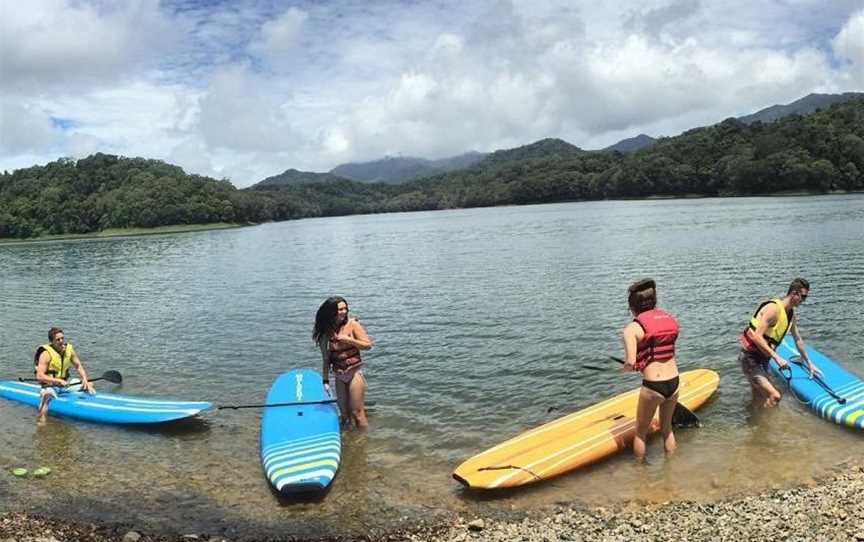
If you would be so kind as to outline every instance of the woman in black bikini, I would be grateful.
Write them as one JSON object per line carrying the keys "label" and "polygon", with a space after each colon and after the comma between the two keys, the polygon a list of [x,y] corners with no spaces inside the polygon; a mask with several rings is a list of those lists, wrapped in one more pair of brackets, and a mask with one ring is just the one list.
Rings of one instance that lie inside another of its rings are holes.
{"label": "woman in black bikini", "polygon": [[678,397],[679,377],[675,355],[675,342],[678,336],[679,327],[675,318],[666,312],[656,308],[656,283],[651,279],[645,279],[632,284],[628,289],[628,304],[634,319],[625,326],[623,333],[625,360],[624,370],[641,371],[643,376],[637,407],[636,430],[633,445],[634,453],[639,462],[645,457],[645,442],[655,413],[659,407],[660,428],[666,453],[672,453],[677,446],[672,427],[672,419]]}

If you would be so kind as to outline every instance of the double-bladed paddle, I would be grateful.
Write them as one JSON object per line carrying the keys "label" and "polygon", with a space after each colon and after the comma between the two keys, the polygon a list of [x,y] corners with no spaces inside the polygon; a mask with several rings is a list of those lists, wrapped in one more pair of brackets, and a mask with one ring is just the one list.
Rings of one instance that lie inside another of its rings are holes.
{"label": "double-bladed paddle", "polygon": [[[702,425],[697,416],[690,410],[679,402],[676,402],[675,409],[673,414],[672,423],[674,427],[679,428],[701,427]],[[585,369],[602,371],[606,369],[591,365],[582,365]],[[623,365],[626,362],[622,359],[614,356],[609,356],[609,358]]]}
{"label": "double-bladed paddle", "polygon": [[[104,372],[101,376],[87,380],[91,382],[102,380],[108,381],[112,383],[118,384],[122,383],[122,375],[117,371],[113,370],[109,370]],[[34,378],[27,378],[19,377],[17,381],[24,382],[38,382],[38,379]],[[73,385],[75,384],[70,384],[66,387]]]}

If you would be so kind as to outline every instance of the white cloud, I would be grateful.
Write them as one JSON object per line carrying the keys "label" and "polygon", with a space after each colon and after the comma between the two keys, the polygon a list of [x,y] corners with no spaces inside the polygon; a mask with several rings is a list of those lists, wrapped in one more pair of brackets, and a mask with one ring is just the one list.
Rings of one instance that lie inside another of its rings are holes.
{"label": "white cloud", "polygon": [[13,155],[28,153],[36,153],[55,148],[61,138],[61,131],[55,127],[48,113],[33,106],[26,106],[4,100],[0,104],[0,153]]}
{"label": "white cloud", "polygon": [[191,172],[229,178],[242,187],[289,168],[324,172],[340,163],[400,154],[436,158],[475,149],[488,151],[530,143],[544,137],[560,137],[584,148],[598,148],[642,132],[666,136],[816,92],[860,90],[864,82],[864,17],[859,0],[783,0],[711,2],[704,0],[647,0],[612,3],[554,0],[480,0],[476,1],[304,3],[302,9],[273,10],[271,3],[207,3],[196,0],[134,0],[111,4],[96,0],[0,0],[0,90],[3,94],[0,122],[0,169],[97,151],[168,160]]}
{"label": "white cloud", "polygon": [[298,61],[294,57],[297,52],[303,26],[308,17],[305,12],[296,8],[290,8],[277,18],[266,22],[261,26],[259,35],[249,44],[249,52],[264,59],[273,66],[278,67],[289,66]]}
{"label": "white cloud", "polygon": [[836,56],[848,63],[848,81],[852,88],[861,89],[864,85],[864,9],[851,16],[832,42],[833,49]]}
{"label": "white cloud", "polygon": [[82,84],[104,84],[106,80],[115,80],[134,72],[155,59],[170,48],[173,42],[170,22],[162,17],[157,0],[134,0],[111,5],[100,5],[62,0],[34,0],[26,2],[3,0],[0,9],[3,20],[0,35],[0,71],[3,75],[0,85],[7,88],[27,88],[41,93],[46,85],[53,88]]}

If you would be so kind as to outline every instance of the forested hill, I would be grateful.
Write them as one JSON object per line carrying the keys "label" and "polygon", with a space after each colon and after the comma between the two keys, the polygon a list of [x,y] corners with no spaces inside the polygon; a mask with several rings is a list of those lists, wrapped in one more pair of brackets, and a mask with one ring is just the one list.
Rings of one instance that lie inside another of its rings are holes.
{"label": "forested hill", "polygon": [[674,137],[658,139],[653,145],[633,153],[583,151],[561,140],[543,140],[524,147],[494,153],[470,168],[398,185],[368,184],[348,180],[239,190],[228,182],[184,173],[181,168],[159,161],[99,154],[77,161],[67,159],[0,175],[0,237],[31,237],[45,234],[84,233],[114,228],[219,222],[249,223],[317,216],[615,198],[655,196],[768,194],[784,191],[864,190],[864,99],[840,104],[804,117],[792,115],[770,123],[747,124],[733,118]]}

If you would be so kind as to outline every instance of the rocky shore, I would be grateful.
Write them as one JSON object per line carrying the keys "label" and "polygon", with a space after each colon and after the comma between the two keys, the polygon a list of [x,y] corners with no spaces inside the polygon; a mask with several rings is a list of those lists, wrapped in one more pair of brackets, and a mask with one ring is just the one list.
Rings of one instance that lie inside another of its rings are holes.
{"label": "rocky shore", "polygon": [[[803,486],[729,498],[713,502],[671,502],[647,505],[627,503],[607,508],[590,508],[575,504],[541,510],[518,519],[455,517],[451,521],[408,531],[367,533],[352,540],[431,542],[553,542],[654,540],[659,541],[755,541],[774,540],[799,541],[864,542],[864,466],[843,465],[826,479]],[[129,525],[110,525],[80,524],[24,514],[0,515],[0,542],[123,542],[180,541],[233,542],[259,540],[300,542],[286,533],[275,535],[271,538],[226,538],[216,535],[200,534],[168,535],[139,532]],[[316,540],[320,542],[346,540],[326,537]]]}

